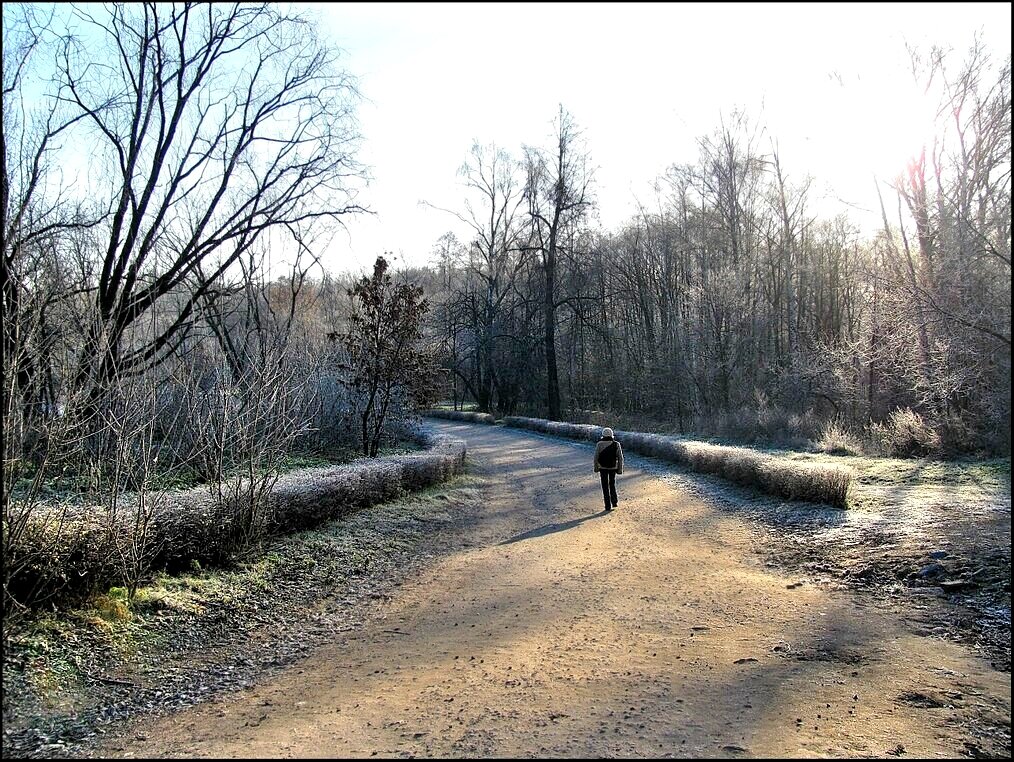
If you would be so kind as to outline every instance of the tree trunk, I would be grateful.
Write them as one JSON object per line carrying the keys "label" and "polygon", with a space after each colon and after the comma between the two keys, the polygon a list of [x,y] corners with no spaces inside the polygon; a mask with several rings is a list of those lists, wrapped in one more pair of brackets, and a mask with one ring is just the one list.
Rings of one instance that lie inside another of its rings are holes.
{"label": "tree trunk", "polygon": [[547,395],[548,419],[556,421],[561,419],[561,409],[555,339],[555,279],[556,257],[555,230],[551,235],[545,266],[545,284],[544,320],[545,322],[544,339],[547,373]]}

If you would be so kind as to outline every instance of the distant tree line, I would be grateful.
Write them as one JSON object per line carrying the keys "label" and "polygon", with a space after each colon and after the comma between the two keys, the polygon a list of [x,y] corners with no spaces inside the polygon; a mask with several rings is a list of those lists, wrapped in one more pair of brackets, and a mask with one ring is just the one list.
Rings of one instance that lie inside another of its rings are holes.
{"label": "distant tree line", "polygon": [[591,223],[594,187],[589,151],[572,116],[561,107],[550,146],[511,154],[495,145],[475,145],[461,171],[468,194],[458,215],[473,231],[465,242],[448,233],[436,243],[433,267],[416,272],[435,307],[431,331],[440,344],[446,397],[501,415],[520,413],[558,419],[611,421],[623,415],[679,432],[800,445],[813,442],[830,451],[880,450],[900,454],[1010,450],[1010,157],[1010,64],[994,65],[978,44],[958,67],[938,49],[925,60],[913,55],[913,70],[941,93],[937,139],[881,190],[882,230],[865,240],[845,213],[824,220],[813,213],[811,184],[747,116],[737,112],[699,140],[697,161],[670,166],[660,179],[656,198],[619,229],[604,231]]}

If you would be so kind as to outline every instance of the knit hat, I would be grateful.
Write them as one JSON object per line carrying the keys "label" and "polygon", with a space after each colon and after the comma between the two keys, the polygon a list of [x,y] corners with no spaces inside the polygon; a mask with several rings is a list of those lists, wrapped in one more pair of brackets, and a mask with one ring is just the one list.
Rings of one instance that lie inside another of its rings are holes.
{"label": "knit hat", "polygon": [[605,427],[602,431],[602,438],[613,438],[613,431],[610,427]]}

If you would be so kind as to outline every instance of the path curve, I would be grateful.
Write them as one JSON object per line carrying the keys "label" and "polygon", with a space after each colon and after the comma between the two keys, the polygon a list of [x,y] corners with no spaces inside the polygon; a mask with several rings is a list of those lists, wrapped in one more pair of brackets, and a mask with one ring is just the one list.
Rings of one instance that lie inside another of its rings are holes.
{"label": "path curve", "polygon": [[474,545],[447,555],[401,587],[375,618],[253,689],[166,716],[138,719],[96,751],[121,756],[289,757],[450,756],[681,756],[963,756],[976,741],[975,724],[985,711],[1010,712],[1010,678],[955,643],[910,634],[889,612],[879,612],[847,592],[802,585],[763,564],[751,550],[750,526],[643,472],[632,454],[618,483],[620,507],[603,514],[599,484],[591,469],[591,446],[498,427],[439,422],[437,428],[468,440],[471,468],[488,479],[483,520],[473,529]]}

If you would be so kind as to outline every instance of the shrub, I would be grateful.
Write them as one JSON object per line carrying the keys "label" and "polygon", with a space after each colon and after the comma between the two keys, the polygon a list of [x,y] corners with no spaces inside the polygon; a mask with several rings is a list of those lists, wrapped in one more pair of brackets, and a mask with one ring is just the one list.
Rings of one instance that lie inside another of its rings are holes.
{"label": "shrub", "polygon": [[494,424],[495,420],[494,416],[488,413],[435,409],[425,411],[424,416],[477,423],[490,424]]}
{"label": "shrub", "polygon": [[509,416],[502,419],[505,425],[531,430],[556,436],[594,441],[598,439],[601,433],[602,427],[585,424],[577,424],[517,416]]}
{"label": "shrub", "polygon": [[948,414],[941,419],[936,428],[940,438],[940,449],[951,454],[967,453],[982,449],[976,431],[965,422],[960,416],[953,414]]}
{"label": "shrub", "polygon": [[[17,543],[4,543],[4,563],[9,574],[5,594],[23,606],[80,599],[95,590],[121,584],[121,568],[115,562],[116,548],[125,546],[134,528],[132,508],[125,506],[111,523],[99,506],[83,506],[72,509],[40,506],[32,513],[26,531],[19,533]],[[277,479],[267,497],[264,531],[272,535],[307,527],[445,480],[462,470],[467,447],[461,439],[419,430],[412,435],[427,448],[424,452],[358,461],[350,464],[288,472]],[[166,493],[147,531],[148,569],[173,572],[188,568],[196,561],[203,565],[221,564],[242,542],[244,502],[250,499],[247,481],[235,480],[214,491],[205,487]]]}
{"label": "shrub", "polygon": [[908,408],[899,408],[893,411],[885,424],[875,424],[872,428],[873,432],[886,452],[891,455],[901,457],[922,456],[931,455],[939,452],[941,445],[940,435],[916,412]]}
{"label": "shrub", "polygon": [[847,455],[851,456],[864,454],[862,446],[849,430],[839,425],[835,422],[829,422],[823,429],[815,445],[816,449],[821,452],[834,455]]}
{"label": "shrub", "polygon": [[701,430],[713,432],[719,437],[749,444],[762,443],[797,448],[806,447],[817,435],[820,428],[817,418],[810,409],[801,414],[793,413],[780,406],[769,404],[764,396],[760,395],[757,406],[745,405],[734,411],[721,412],[701,420]]}
{"label": "shrub", "polygon": [[[660,435],[639,432],[615,431],[615,436],[628,450],[681,464],[697,472],[713,474],[737,483],[790,499],[827,503],[838,508],[846,507],[848,489],[853,477],[851,470],[840,466],[802,463],[763,455],[749,449],[678,440]],[[597,440],[601,431],[601,427],[579,424],[571,424],[511,415],[503,420],[506,425],[574,439]]]}

